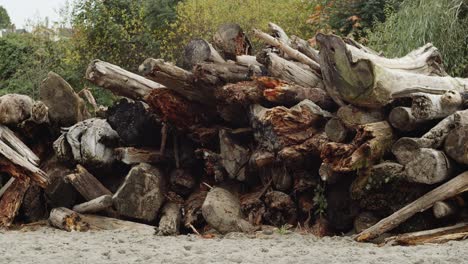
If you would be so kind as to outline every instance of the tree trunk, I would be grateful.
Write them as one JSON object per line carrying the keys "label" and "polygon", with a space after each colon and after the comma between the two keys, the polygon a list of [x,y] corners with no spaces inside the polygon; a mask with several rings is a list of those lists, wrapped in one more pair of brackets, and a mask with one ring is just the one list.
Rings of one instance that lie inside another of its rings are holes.
{"label": "tree trunk", "polygon": [[12,224],[15,218],[18,213],[22,203],[24,196],[30,185],[30,181],[29,177],[24,179],[18,179],[14,180],[8,188],[3,195],[0,200],[0,227],[10,227]]}
{"label": "tree trunk", "polygon": [[432,149],[426,148],[422,148],[412,153],[412,160],[406,163],[405,167],[406,179],[411,182],[421,183],[428,184],[433,184],[437,183],[442,182],[448,179],[452,176],[453,166],[450,160],[449,160],[444,152]]}
{"label": "tree trunk", "polygon": [[468,93],[463,93],[463,96],[459,91],[451,90],[441,94],[417,93],[410,95],[413,99],[412,108],[413,114],[417,119],[426,120],[431,120],[435,119],[444,118],[462,109],[465,99],[464,99],[468,94]]}
{"label": "tree trunk", "polygon": [[113,203],[111,195],[104,195],[99,197],[98,197],[87,202],[81,204],[75,205],[72,210],[78,213],[95,213],[106,210],[107,209],[111,207]]}
{"label": "tree trunk", "polygon": [[76,169],[76,173],[66,176],[66,180],[73,185],[84,198],[89,201],[104,195],[112,195],[112,193],[105,187],[91,174],[81,165],[77,165]]}
{"label": "tree trunk", "polygon": [[354,238],[358,241],[368,241],[386,232],[391,230],[417,213],[422,212],[433,206],[436,202],[448,199],[468,190],[468,172],[464,172],[456,177],[433,190],[389,216],[383,219],[373,226],[363,231]]}
{"label": "tree trunk", "polygon": [[79,214],[69,209],[62,207],[57,208],[53,208],[51,212],[49,218],[49,222],[52,226],[69,232],[74,231],[84,232],[89,230],[89,224],[82,220]]}

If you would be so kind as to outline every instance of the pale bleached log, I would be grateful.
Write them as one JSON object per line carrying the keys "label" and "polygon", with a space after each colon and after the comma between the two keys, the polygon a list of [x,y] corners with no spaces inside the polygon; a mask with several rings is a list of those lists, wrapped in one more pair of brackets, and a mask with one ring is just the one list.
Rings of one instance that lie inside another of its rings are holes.
{"label": "pale bleached log", "polygon": [[128,71],[110,63],[98,60],[94,60],[88,67],[86,73],[86,79],[97,85],[113,92],[114,94],[140,100],[144,98],[153,89],[163,88],[164,86],[160,84]]}
{"label": "pale bleached log", "polygon": [[441,219],[450,217],[457,213],[457,207],[454,202],[446,201],[439,201],[434,204],[432,208],[434,216],[438,219]]}
{"label": "pale bleached log", "polygon": [[408,131],[413,131],[418,129],[427,124],[428,123],[423,120],[419,119],[414,116],[413,113],[412,109],[408,107],[394,107],[390,113],[389,117],[389,121],[392,126],[398,130],[407,132]]}
{"label": "pale bleached log", "polygon": [[161,218],[158,225],[157,230],[157,235],[166,236],[174,236],[180,234],[180,224],[182,219],[182,215],[181,211],[182,205],[175,202],[167,202],[164,206],[161,211]]}
{"label": "pale bleached log", "polygon": [[255,56],[247,55],[240,55],[236,57],[236,63],[240,65],[242,65],[248,67],[252,65],[255,66],[262,67],[264,66],[257,61]]}
{"label": "pale bleached log", "polygon": [[373,226],[365,230],[356,236],[354,240],[361,241],[367,241],[377,237],[384,233],[393,229],[417,213],[422,212],[432,207],[436,202],[448,199],[468,190],[468,172],[464,172],[446,183],[438,187],[389,216],[383,219]]}
{"label": "pale bleached log", "polygon": [[89,229],[99,231],[105,230],[116,231],[114,230],[125,231],[129,231],[133,233],[145,236],[145,235],[152,236],[154,232],[154,226],[149,225],[145,224],[122,220],[114,218],[107,217],[96,215],[80,214],[80,218],[85,222],[89,224]]}
{"label": "pale bleached log", "polygon": [[278,25],[274,23],[270,22],[268,24],[269,29],[271,30],[275,37],[284,43],[288,45],[289,45],[291,41],[289,37],[285,31]]}
{"label": "pale bleached log", "polygon": [[351,105],[347,105],[339,108],[336,114],[343,124],[349,128],[355,128],[360,125],[370,124],[371,123],[380,122],[385,120],[385,116],[381,110],[374,110],[364,109]]}
{"label": "pale bleached log", "polygon": [[448,179],[452,176],[453,168],[453,164],[447,157],[445,153],[441,151],[428,148],[422,148],[412,153],[412,159],[405,164],[405,168],[406,180],[413,182],[428,184],[435,184],[444,181]]}
{"label": "pale bleached log", "polygon": [[106,210],[107,209],[111,207],[113,203],[111,195],[104,195],[99,197],[98,197],[87,202],[81,204],[75,205],[72,210],[78,213],[95,213]]}

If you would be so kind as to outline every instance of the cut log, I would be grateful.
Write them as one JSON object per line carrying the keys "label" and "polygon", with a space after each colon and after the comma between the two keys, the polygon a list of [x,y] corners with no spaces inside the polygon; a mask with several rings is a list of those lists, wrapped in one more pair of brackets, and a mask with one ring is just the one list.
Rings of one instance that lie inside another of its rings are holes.
{"label": "cut log", "polygon": [[325,163],[329,163],[332,167],[333,171],[340,172],[347,172],[369,167],[376,162],[381,160],[383,156],[390,148],[393,142],[393,137],[394,137],[392,129],[388,122],[384,121],[363,125],[359,127],[356,135],[351,144],[336,143],[332,142],[325,145],[321,152],[321,157]]}
{"label": "cut log", "polygon": [[454,90],[450,90],[441,94],[417,93],[411,94],[413,101],[411,109],[412,109],[413,114],[417,119],[428,120],[444,118],[462,109],[464,102],[464,98],[468,93],[464,93],[463,97],[460,92]]}
{"label": "cut log", "polygon": [[180,230],[180,224],[182,216],[181,211],[181,204],[174,202],[167,202],[164,206],[161,211],[161,218],[159,222],[159,226],[157,228],[157,235],[164,236],[174,236],[179,234]]}
{"label": "cut log", "polygon": [[448,199],[468,190],[468,172],[464,172],[456,177],[433,190],[389,216],[383,219],[373,226],[358,234],[355,238],[358,241],[368,241],[386,232],[391,230],[417,213],[422,212],[432,207],[436,202]]}
{"label": "cut log", "polygon": [[219,27],[217,31],[213,37],[213,41],[216,48],[222,51],[224,58],[231,60],[235,60],[236,56],[243,55],[250,55],[252,48],[250,41],[246,35],[241,27],[237,24],[224,24]]}
{"label": "cut log", "polygon": [[89,224],[81,219],[81,216],[77,213],[69,209],[62,207],[57,208],[53,208],[51,212],[49,218],[49,222],[52,226],[69,232],[74,231],[84,232],[89,230]]}
{"label": "cut log", "polygon": [[111,207],[113,203],[111,195],[104,195],[99,197],[98,197],[87,202],[81,204],[75,205],[72,210],[78,213],[95,213],[106,210],[107,209]]}
{"label": "cut log", "polygon": [[425,120],[423,120],[416,118],[413,114],[412,108],[404,107],[394,107],[390,113],[389,117],[389,121],[392,126],[397,129],[405,132],[417,130],[422,127],[426,124]]}
{"label": "cut log", "polygon": [[49,109],[49,117],[51,122],[61,127],[71,126],[90,117],[83,100],[76,94],[71,86],[60,76],[52,72],[50,72],[45,80],[40,84],[40,96],[41,100]]}
{"label": "cut log", "polygon": [[78,192],[82,195],[85,200],[89,201],[104,195],[112,195],[112,193],[105,187],[91,174],[81,165],[77,165],[76,169],[76,173],[66,176],[66,181],[72,184]]}
{"label": "cut log", "polygon": [[19,211],[21,205],[25,194],[28,189],[30,185],[30,181],[29,177],[24,179],[15,179],[5,192],[0,200],[0,227],[10,227]]}
{"label": "cut log", "polygon": [[464,240],[468,235],[468,223],[462,223],[451,226],[439,228],[431,230],[422,231],[404,234],[392,237],[385,239],[385,244],[390,245],[412,245],[435,244],[440,244],[445,243],[449,241],[460,240]]}
{"label": "cut log", "polygon": [[23,223],[31,223],[36,222],[42,220],[46,217],[48,213],[44,197],[43,189],[37,185],[31,184],[25,194],[18,214],[18,218],[22,220]]}
{"label": "cut log", "polygon": [[142,163],[148,163],[153,164],[160,163],[166,161],[166,156],[162,154],[159,150],[147,149],[141,149],[130,147],[125,148],[118,148],[114,150],[115,155],[116,159],[126,164],[131,165]]}
{"label": "cut log", "polygon": [[284,80],[291,83],[295,83],[302,86],[312,88],[323,88],[323,85],[321,77],[313,72],[307,65],[301,64],[305,67],[302,67],[291,61],[282,58],[274,53],[268,52],[265,54],[257,56],[257,60],[267,67],[270,76]]}
{"label": "cut log", "polygon": [[439,201],[434,204],[432,208],[434,216],[438,219],[448,218],[456,214],[458,210],[456,204],[450,201]]}
{"label": "cut log", "polygon": [[427,53],[414,52],[407,56],[410,62],[396,67],[392,67],[387,63],[382,63],[371,57],[366,53],[361,57],[346,45],[341,38],[331,35],[318,34],[316,38],[319,43],[321,48],[320,57],[321,57],[320,64],[322,68],[322,72],[328,93],[338,102],[347,101],[355,105],[372,108],[379,108],[391,102],[396,94],[417,88],[435,91],[440,91],[445,92],[450,90],[454,90],[460,92],[464,92],[468,86],[468,79],[454,78],[446,76],[442,77],[438,76],[426,76],[420,73],[432,74],[433,72],[440,73],[439,61],[439,56],[433,56],[434,50],[429,47],[424,49]]}
{"label": "cut log", "polygon": [[356,107],[352,105],[347,105],[339,108],[336,115],[348,128],[356,128],[356,126],[361,125],[384,121],[386,119],[382,111],[378,110],[366,110]]}
{"label": "cut log", "polygon": [[213,47],[210,43],[203,39],[193,39],[185,46],[184,53],[184,62],[187,69],[192,69],[197,63],[207,62],[224,63],[225,61],[217,51]]}
{"label": "cut log", "polygon": [[148,164],[143,163],[133,167],[126,177],[124,182],[113,196],[114,206],[121,215],[138,219],[150,222],[156,219],[159,210],[164,203],[166,188],[164,175],[159,169]]}
{"label": "cut log", "polygon": [[130,72],[110,63],[98,60],[94,60],[88,67],[86,73],[86,79],[97,85],[113,92],[114,94],[140,100],[154,89],[163,88],[164,86],[141,76]]}
{"label": "cut log", "polygon": [[19,124],[27,119],[31,117],[32,109],[34,102],[29,96],[17,94],[8,94],[0,97],[0,124],[9,125],[15,125]]}
{"label": "cut log", "polygon": [[372,212],[366,211],[361,213],[355,218],[354,223],[354,229],[356,233],[360,233],[365,230],[376,224],[379,220]]}
{"label": "cut log", "polygon": [[243,219],[240,206],[240,200],[228,191],[219,187],[217,187],[210,190],[207,195],[202,207],[202,213],[204,218],[210,226],[214,228],[221,233],[238,232],[248,232],[253,231],[253,227],[250,223]]}
{"label": "cut log", "polygon": [[444,149],[446,154],[459,163],[463,164],[468,165],[468,146],[466,143],[468,139],[468,125],[464,125],[459,127],[452,130],[447,136],[444,145]]}
{"label": "cut log", "polygon": [[340,143],[345,142],[348,137],[349,133],[348,128],[337,118],[331,118],[327,123],[325,127],[325,132],[327,136],[332,142],[336,142]]}
{"label": "cut log", "polygon": [[227,173],[229,178],[238,180],[239,181],[246,181],[246,167],[249,161],[251,152],[249,149],[238,144],[232,139],[226,130],[223,129],[219,131],[220,149],[220,154],[221,162]]}
{"label": "cut log", "polygon": [[272,191],[265,194],[266,213],[265,211],[264,218],[266,222],[274,226],[280,227],[286,224],[290,224],[292,225],[296,224],[297,216],[297,209],[295,204],[292,200],[290,196],[282,192],[276,191]]}

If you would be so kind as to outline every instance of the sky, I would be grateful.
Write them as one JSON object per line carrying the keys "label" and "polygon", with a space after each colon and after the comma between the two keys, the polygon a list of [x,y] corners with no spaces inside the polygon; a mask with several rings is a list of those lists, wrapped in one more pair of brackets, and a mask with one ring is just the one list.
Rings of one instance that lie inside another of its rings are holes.
{"label": "sky", "polygon": [[67,0],[0,0],[0,5],[4,7],[7,11],[12,21],[16,26],[18,28],[24,28],[28,19],[38,20],[36,18],[42,18],[49,17],[50,22],[58,21],[60,18],[58,12],[59,8],[64,6]]}

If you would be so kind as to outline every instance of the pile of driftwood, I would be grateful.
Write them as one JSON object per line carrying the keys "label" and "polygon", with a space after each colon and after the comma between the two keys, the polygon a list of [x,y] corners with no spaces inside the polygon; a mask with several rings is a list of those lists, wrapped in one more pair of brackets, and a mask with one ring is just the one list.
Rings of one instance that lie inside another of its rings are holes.
{"label": "pile of driftwood", "polygon": [[350,39],[320,34],[316,38],[320,52],[299,37],[289,37],[279,26],[270,23],[271,35],[255,29],[252,35],[265,43],[265,48],[253,56],[249,38],[237,24],[222,25],[213,37],[213,45],[202,39],[194,39],[185,48],[185,65],[181,68],[160,59],[148,59],[140,66],[138,75],[106,62],[93,60],[86,73],[86,80],[123,98],[107,109],[97,105],[91,93],[86,89],[77,94],[60,76],[51,72],[41,85],[39,102],[22,95],[7,95],[0,98],[0,146],[3,187],[0,192],[0,226],[36,221],[48,217],[50,225],[67,230],[86,230],[90,228],[142,227],[155,226],[158,234],[169,235],[191,232],[252,232],[265,226],[292,227],[321,236],[346,233],[355,234],[356,241],[368,241],[390,232],[407,234],[386,239],[388,243],[413,244],[461,239],[468,234],[464,191],[468,189],[468,147],[464,144],[468,136],[468,110],[464,110],[468,87],[468,79],[448,77],[442,66],[442,57],[430,43],[401,58],[390,59]]}

